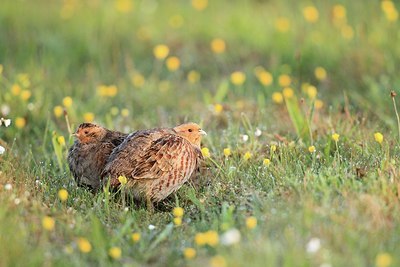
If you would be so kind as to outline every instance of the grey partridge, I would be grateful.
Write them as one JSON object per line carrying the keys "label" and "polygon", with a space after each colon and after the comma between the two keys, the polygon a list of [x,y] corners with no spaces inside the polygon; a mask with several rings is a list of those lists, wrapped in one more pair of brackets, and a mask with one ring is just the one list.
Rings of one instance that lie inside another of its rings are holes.
{"label": "grey partridge", "polygon": [[71,146],[67,157],[70,170],[79,186],[84,186],[96,191],[101,187],[101,174],[109,156],[115,147],[121,144],[128,135],[117,131],[112,131],[98,125],[91,123],[81,123],[74,134],[76,139],[73,145]]}
{"label": "grey partridge", "polygon": [[207,134],[196,123],[187,123],[173,128],[161,128],[137,131],[129,135],[111,154],[104,170],[103,176],[109,178],[104,180],[104,182],[109,181],[111,187],[116,187],[120,186],[119,176],[125,176],[127,181],[126,186],[136,200],[147,200],[147,204],[152,208],[152,203],[161,201],[173,192],[177,190],[196,172],[203,157],[201,153],[200,146],[202,136]]}

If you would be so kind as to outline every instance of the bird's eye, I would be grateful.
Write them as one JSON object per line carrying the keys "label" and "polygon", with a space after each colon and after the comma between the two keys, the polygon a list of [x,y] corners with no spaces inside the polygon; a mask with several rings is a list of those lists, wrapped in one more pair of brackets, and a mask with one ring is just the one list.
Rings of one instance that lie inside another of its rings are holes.
{"label": "bird's eye", "polygon": [[192,129],[188,129],[189,132],[192,132]]}
{"label": "bird's eye", "polygon": [[89,132],[88,131],[84,131],[84,134],[88,134]]}

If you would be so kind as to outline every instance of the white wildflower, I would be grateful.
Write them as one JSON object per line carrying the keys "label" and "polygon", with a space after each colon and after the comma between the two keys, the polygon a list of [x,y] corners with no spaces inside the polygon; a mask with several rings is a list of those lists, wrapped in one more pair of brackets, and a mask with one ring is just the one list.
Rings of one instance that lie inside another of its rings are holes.
{"label": "white wildflower", "polygon": [[241,137],[243,142],[247,142],[249,138],[249,136],[245,134],[246,135],[242,135]]}
{"label": "white wildflower", "polygon": [[311,238],[309,242],[307,243],[306,248],[306,249],[308,253],[313,254],[317,252],[320,248],[321,246],[321,242],[319,238]]}
{"label": "white wildflower", "polygon": [[241,238],[241,234],[240,231],[234,228],[225,232],[221,237],[221,244],[229,246],[230,245],[236,244],[240,242]]}
{"label": "white wildflower", "polygon": [[262,131],[258,128],[257,128],[254,134],[257,138],[258,137],[262,135]]}
{"label": "white wildflower", "polygon": [[150,230],[153,230],[157,227],[151,224],[148,226],[149,231]]}
{"label": "white wildflower", "polygon": [[21,201],[19,198],[15,198],[14,200],[14,204],[17,205],[18,205],[22,202]]}
{"label": "white wildflower", "polygon": [[10,112],[10,106],[9,106],[5,104],[6,105],[2,105],[0,109],[2,114],[5,116],[7,116]]}
{"label": "white wildflower", "polygon": [[4,186],[4,188],[5,190],[10,191],[12,189],[12,185],[8,183]]}
{"label": "white wildflower", "polygon": [[4,147],[0,145],[0,155],[4,154],[5,152],[5,148]]}
{"label": "white wildflower", "polygon": [[0,127],[3,123],[5,127],[8,127],[11,123],[11,119],[7,119],[1,118],[0,121]]}

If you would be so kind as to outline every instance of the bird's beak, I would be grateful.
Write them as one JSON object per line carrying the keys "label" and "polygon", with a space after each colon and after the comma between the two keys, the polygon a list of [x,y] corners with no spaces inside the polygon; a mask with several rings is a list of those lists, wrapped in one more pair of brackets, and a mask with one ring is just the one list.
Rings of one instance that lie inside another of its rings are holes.
{"label": "bird's beak", "polygon": [[204,130],[200,129],[199,132],[201,135],[207,136],[207,134]]}

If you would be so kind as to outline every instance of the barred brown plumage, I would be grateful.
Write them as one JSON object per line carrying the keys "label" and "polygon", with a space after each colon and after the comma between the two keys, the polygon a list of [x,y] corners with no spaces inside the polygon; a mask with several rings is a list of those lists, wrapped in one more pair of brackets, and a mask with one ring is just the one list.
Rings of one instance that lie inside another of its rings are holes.
{"label": "barred brown plumage", "polygon": [[103,176],[108,177],[111,187],[116,187],[120,185],[118,177],[124,175],[127,179],[127,186],[136,199],[145,199],[149,202],[158,202],[164,199],[173,192],[179,189],[194,173],[197,169],[202,158],[200,147],[201,137],[206,134],[196,123],[188,123],[172,128],[159,128],[155,129],[138,131],[129,135],[120,146],[117,147],[111,154],[104,170]]}
{"label": "barred brown plumage", "polygon": [[67,157],[70,170],[79,186],[84,186],[88,187],[94,191],[96,191],[100,188],[101,182],[101,175],[107,160],[113,149],[119,145],[126,137],[128,135],[117,131],[112,131],[98,125],[90,123],[82,123],[78,128],[74,134],[76,140],[69,150],[68,157]]}

